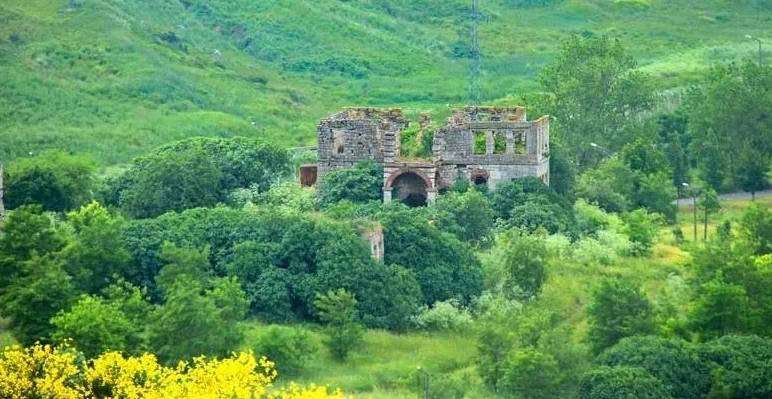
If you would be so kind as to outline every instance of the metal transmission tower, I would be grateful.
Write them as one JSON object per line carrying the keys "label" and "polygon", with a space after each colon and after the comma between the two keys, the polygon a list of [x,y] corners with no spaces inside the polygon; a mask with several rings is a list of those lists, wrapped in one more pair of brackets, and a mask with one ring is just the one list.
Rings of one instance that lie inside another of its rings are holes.
{"label": "metal transmission tower", "polygon": [[470,25],[471,41],[471,54],[472,58],[470,64],[470,83],[469,91],[470,101],[473,105],[480,105],[481,101],[481,55],[479,35],[479,25],[482,15],[479,11],[479,0],[472,0],[472,9]]}

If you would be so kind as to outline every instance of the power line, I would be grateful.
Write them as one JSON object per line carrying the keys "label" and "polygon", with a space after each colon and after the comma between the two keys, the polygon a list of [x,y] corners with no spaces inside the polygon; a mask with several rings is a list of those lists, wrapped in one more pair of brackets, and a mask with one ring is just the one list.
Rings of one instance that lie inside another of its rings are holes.
{"label": "power line", "polygon": [[479,0],[472,0],[472,9],[470,25],[471,43],[471,50],[472,54],[470,65],[469,100],[474,105],[480,105],[481,101],[481,53],[479,35],[479,23],[482,16],[479,10]]}

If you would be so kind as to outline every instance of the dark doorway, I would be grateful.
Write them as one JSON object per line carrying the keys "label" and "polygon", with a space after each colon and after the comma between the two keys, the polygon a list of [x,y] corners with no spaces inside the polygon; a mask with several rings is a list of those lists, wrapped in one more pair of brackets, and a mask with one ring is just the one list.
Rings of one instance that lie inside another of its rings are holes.
{"label": "dark doorway", "polygon": [[412,172],[407,172],[400,175],[393,181],[392,185],[395,198],[408,206],[413,207],[426,206],[428,197],[427,192],[427,186],[425,180],[417,174]]}

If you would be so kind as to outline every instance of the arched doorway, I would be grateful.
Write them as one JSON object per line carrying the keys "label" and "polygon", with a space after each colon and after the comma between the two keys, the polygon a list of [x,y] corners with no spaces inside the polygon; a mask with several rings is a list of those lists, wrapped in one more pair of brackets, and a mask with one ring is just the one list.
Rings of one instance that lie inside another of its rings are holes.
{"label": "arched doorway", "polygon": [[423,177],[414,172],[409,171],[400,174],[393,180],[391,185],[393,193],[393,198],[398,200],[411,207],[426,206],[428,201],[427,182]]}

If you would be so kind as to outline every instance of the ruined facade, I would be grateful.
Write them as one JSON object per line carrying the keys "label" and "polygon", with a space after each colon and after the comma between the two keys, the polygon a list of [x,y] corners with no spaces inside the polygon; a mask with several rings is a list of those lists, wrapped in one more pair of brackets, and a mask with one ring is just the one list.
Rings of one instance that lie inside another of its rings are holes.
{"label": "ruined facade", "polygon": [[[382,164],[384,168],[384,201],[399,200],[411,205],[424,205],[434,201],[438,192],[461,179],[493,189],[499,184],[518,177],[537,176],[549,185],[549,118],[545,117],[528,122],[524,108],[478,107],[467,107],[453,112],[447,123],[434,134],[432,144],[432,160],[407,160],[400,156],[400,132],[410,125],[399,109],[349,108],[322,120],[318,128],[318,179],[333,169],[351,167],[360,162],[368,160]],[[431,123],[428,115],[422,114],[419,122],[423,130]],[[317,180],[307,176],[302,179],[306,182]]]}

